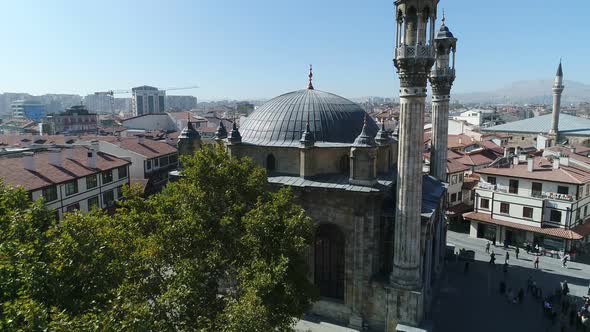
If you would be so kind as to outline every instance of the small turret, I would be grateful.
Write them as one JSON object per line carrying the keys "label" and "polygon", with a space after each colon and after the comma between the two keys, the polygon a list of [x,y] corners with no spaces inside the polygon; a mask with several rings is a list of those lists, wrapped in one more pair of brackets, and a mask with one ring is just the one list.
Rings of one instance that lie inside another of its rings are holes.
{"label": "small turret", "polygon": [[368,131],[367,127],[368,115],[365,115],[364,122],[364,124],[361,132],[357,138],[355,140],[353,144],[353,147],[373,147],[376,145],[374,137],[370,136],[367,132]]}
{"label": "small turret", "polygon": [[310,122],[309,113],[308,116],[305,130],[302,134],[300,141],[301,145],[304,147],[312,147],[315,143],[315,136],[311,130],[310,126]]}
{"label": "small turret", "polygon": [[377,166],[376,164],[377,148],[374,137],[367,134],[367,127],[368,115],[365,115],[363,129],[352,145],[350,153],[351,165],[349,181],[350,184],[368,186],[372,186],[377,183]]}
{"label": "small turret", "polygon": [[214,139],[217,141],[219,141],[227,138],[228,135],[227,130],[224,124],[223,125],[223,120],[220,120],[219,125],[215,134]]}
{"label": "small turret", "polygon": [[228,142],[232,144],[237,144],[241,143],[242,139],[241,135],[239,131],[235,121],[234,122],[232,128],[232,130],[228,139]]}
{"label": "small turret", "polygon": [[390,138],[388,132],[386,131],[384,122],[382,122],[380,130],[378,131],[376,135],[375,140],[376,143],[381,146],[386,144],[389,142]]}
{"label": "small turret", "polygon": [[189,118],[189,120],[187,123],[187,127],[183,129],[178,137],[177,147],[180,155],[192,155],[195,151],[199,149],[201,145],[201,137],[197,130],[195,130],[192,123]]}

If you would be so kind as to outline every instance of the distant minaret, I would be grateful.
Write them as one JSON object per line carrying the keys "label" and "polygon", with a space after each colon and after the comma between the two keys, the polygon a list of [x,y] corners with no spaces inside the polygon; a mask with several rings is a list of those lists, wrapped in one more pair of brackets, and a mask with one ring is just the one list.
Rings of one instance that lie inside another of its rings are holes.
{"label": "distant minaret", "polygon": [[555,144],[558,138],[559,132],[559,120],[561,99],[562,93],[564,89],[563,80],[563,74],[561,60],[557,71],[553,87],[553,105],[552,122],[552,126],[549,134],[553,139],[553,144]]}
{"label": "distant minaret", "polygon": [[[435,64],[430,74],[429,78],[432,88],[432,121],[433,127],[430,164],[430,174],[440,180],[446,182],[447,180],[447,160],[448,138],[448,125],[450,94],[451,88],[455,78],[455,56],[457,39],[453,35],[445,24],[445,17],[443,12],[442,24],[434,40],[434,44],[436,52],[436,59]],[[452,62],[451,59],[451,51],[452,53]]]}

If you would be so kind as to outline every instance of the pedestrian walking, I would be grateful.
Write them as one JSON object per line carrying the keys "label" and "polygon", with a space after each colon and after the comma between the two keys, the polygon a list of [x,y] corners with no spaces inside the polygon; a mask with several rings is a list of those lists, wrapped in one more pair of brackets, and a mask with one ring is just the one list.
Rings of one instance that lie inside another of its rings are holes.
{"label": "pedestrian walking", "polygon": [[505,263],[507,263],[509,259],[509,252],[506,252],[505,257]]}
{"label": "pedestrian walking", "polygon": [[496,245],[496,236],[492,236],[494,237],[492,239],[493,243],[494,248]]}
{"label": "pedestrian walking", "polygon": [[492,253],[490,255],[490,259],[489,263],[490,265],[494,265],[495,263],[495,254],[492,250]]}
{"label": "pedestrian walking", "polygon": [[515,255],[517,260],[518,258],[518,256],[520,251],[518,245],[515,250]]}
{"label": "pedestrian walking", "polygon": [[562,259],[562,266],[565,268],[567,268],[567,262],[569,258],[569,254],[565,254]]}
{"label": "pedestrian walking", "polygon": [[562,294],[565,296],[567,296],[569,293],[570,292],[569,287],[567,281],[564,281],[562,287]]}
{"label": "pedestrian walking", "polygon": [[535,269],[539,269],[539,256],[535,256],[534,263],[534,267]]}
{"label": "pedestrian walking", "polygon": [[488,241],[485,247],[485,252],[489,254],[490,250],[490,242]]}

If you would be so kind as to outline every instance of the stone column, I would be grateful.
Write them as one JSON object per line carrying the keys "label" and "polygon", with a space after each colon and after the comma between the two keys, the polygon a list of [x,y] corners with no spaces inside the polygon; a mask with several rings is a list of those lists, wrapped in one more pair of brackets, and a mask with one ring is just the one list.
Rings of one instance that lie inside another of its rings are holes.
{"label": "stone column", "polygon": [[438,79],[431,79],[433,95],[432,100],[432,138],[431,147],[430,170],[430,174],[441,181],[447,182],[447,161],[448,139],[448,121],[449,111],[450,89],[450,85],[446,85]]}
{"label": "stone column", "polygon": [[416,80],[401,88],[400,103],[399,139],[396,211],[393,272],[391,278],[392,283],[406,289],[418,289],[421,284],[421,278],[420,267],[421,263],[420,250],[421,224],[422,179],[423,129],[426,91],[426,73],[422,73],[420,77],[412,75]]}

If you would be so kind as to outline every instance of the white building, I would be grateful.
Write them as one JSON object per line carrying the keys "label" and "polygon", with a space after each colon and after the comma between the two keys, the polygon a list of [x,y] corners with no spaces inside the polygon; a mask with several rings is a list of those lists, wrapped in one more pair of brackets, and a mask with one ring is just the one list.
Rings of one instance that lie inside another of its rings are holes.
{"label": "white building", "polygon": [[148,86],[140,86],[132,89],[132,105],[133,115],[136,116],[147,114],[156,113],[164,113],[166,108],[166,92],[163,90],[158,90],[157,88]]}
{"label": "white building", "polygon": [[46,206],[54,211],[58,218],[62,218],[65,212],[77,210],[86,212],[95,207],[103,209],[113,208],[116,201],[122,198],[122,186],[130,184],[129,171],[129,161],[98,151],[98,144],[94,143],[88,147],[76,146],[67,149],[53,148],[37,151],[29,151],[19,154],[0,157],[0,177],[4,183],[13,186],[20,186],[27,190],[33,201],[43,198]]}
{"label": "white building", "polygon": [[176,148],[168,143],[146,139],[141,135],[134,137],[126,137],[111,141],[99,141],[99,148],[100,151],[131,161],[130,171],[131,181],[140,184],[144,186],[144,191],[148,194],[154,193],[160,190],[168,181],[168,173],[178,167],[178,153]]}
{"label": "white building", "polygon": [[480,127],[486,122],[494,120],[495,114],[495,110],[485,109],[473,109],[461,113],[457,116],[452,117],[453,120],[464,121],[474,126]]}
{"label": "white building", "polygon": [[464,214],[464,218],[471,221],[470,236],[495,240],[499,243],[521,246],[525,243],[533,243],[550,250],[568,250],[586,242],[590,233],[590,212],[588,207],[590,203],[590,158],[577,155],[559,157],[557,152],[546,152],[547,157],[521,158],[516,157],[502,167],[492,167],[479,170],[481,179],[476,190],[474,212]]}

